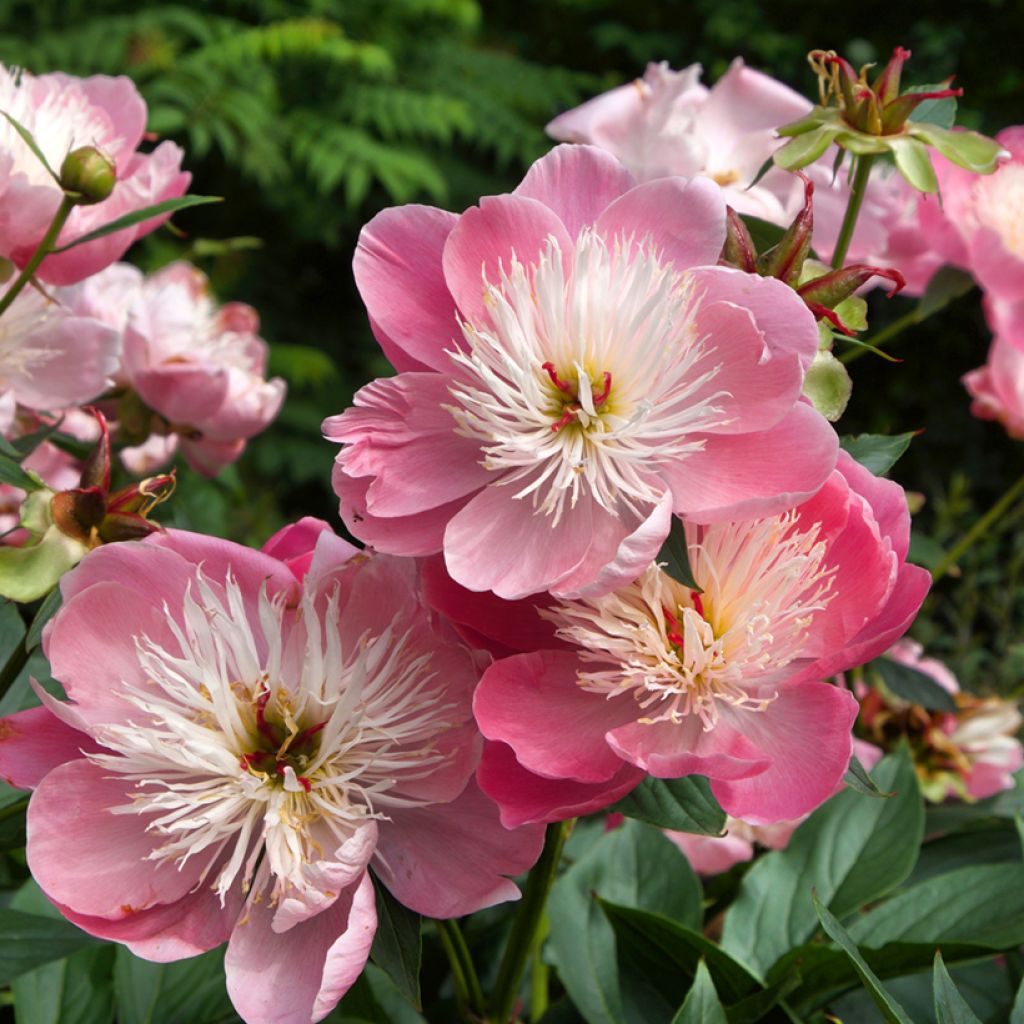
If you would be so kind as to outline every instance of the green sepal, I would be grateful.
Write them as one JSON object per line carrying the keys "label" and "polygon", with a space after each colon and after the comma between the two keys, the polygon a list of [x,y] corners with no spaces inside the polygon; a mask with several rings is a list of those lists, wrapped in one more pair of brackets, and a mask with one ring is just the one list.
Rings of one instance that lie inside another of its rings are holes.
{"label": "green sepal", "polygon": [[894,137],[889,140],[889,148],[894,156],[897,169],[903,177],[912,187],[921,192],[930,194],[938,191],[938,182],[926,145],[917,138],[909,136]]}
{"label": "green sepal", "polygon": [[933,124],[915,123],[908,126],[909,133],[916,139],[934,148],[953,163],[975,173],[990,174],[996,170],[999,158],[1007,153],[996,140],[969,130],[955,131]]}

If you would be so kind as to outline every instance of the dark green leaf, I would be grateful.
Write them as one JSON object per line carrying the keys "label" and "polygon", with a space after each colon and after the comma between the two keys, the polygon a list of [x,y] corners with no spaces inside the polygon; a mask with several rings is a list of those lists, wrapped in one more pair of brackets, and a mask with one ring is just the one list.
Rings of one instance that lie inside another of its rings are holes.
{"label": "dark green leaf", "polygon": [[[692,928],[700,928],[702,917],[702,896],[700,884],[680,851],[660,831],[639,822],[627,820],[622,827],[602,835],[584,855],[554,884],[549,902],[550,952],[562,982],[577,1007],[590,1024],[604,1024],[626,1021],[626,1000],[620,986],[615,933],[595,899],[595,894],[623,906],[653,909]],[[678,1005],[678,1000],[669,1009],[670,1014]]]}
{"label": "dark green leaf", "polygon": [[26,795],[20,799],[5,805],[0,809],[0,851],[5,851],[22,848],[25,844],[25,824],[28,801],[28,796]]}
{"label": "dark green leaf", "polygon": [[952,696],[931,677],[923,672],[888,658],[882,657],[870,663],[868,668],[879,673],[887,689],[895,696],[933,711],[956,713],[957,706]]}
{"label": "dark green leaf", "polygon": [[7,484],[28,491],[38,490],[41,486],[37,481],[33,480],[18,462],[8,456],[0,454],[0,483]]}
{"label": "dark green leaf", "polygon": [[51,250],[55,253],[61,253],[83,244],[91,242],[108,235],[162,215],[176,212],[189,207],[224,201],[221,197],[187,195],[180,197],[166,200],[145,208],[131,212],[79,237],[67,244]]}
{"label": "dark green leaf", "polygon": [[3,908],[0,912],[0,984],[5,984],[19,975],[46,963],[61,959],[98,942],[66,921]]}
{"label": "dark green leaf", "polygon": [[657,827],[675,831],[717,836],[722,836],[727,816],[712,794],[708,780],[701,776],[687,776],[682,778],[666,780],[648,777],[611,809],[629,817],[644,821]]}
{"label": "dark green leaf", "polygon": [[[758,184],[759,182],[775,164],[774,157],[770,156],[761,166],[754,178],[745,190],[748,190]],[[770,222],[762,221],[758,218],[751,217],[750,220],[756,220],[763,224],[767,224]],[[746,221],[747,217],[742,218]],[[770,226],[775,227],[775,225]]]}
{"label": "dark green leaf", "polygon": [[399,990],[417,1009],[421,1008],[419,977],[422,949],[420,916],[397,901],[385,887],[374,877],[378,923],[370,955],[372,960],[389,975]]}
{"label": "dark green leaf", "polygon": [[870,994],[888,1024],[913,1024],[902,1008],[884,988],[879,980],[863,958],[849,935],[839,922],[819,900],[815,892],[812,897],[815,910],[827,935],[831,938],[846,952],[863,984]]}
{"label": "dark green leaf", "polygon": [[227,993],[224,977],[224,948],[216,949],[197,957],[165,964],[154,963],[137,958],[126,948],[118,947],[114,973],[114,982],[118,1024],[205,1024],[235,1019]]}
{"label": "dark green leaf", "polygon": [[917,320],[922,320],[940,311],[956,299],[966,294],[974,288],[976,282],[966,271],[950,266],[944,266],[937,271],[930,280],[918,304],[917,311]]}
{"label": "dark green leaf", "polygon": [[1019,986],[1014,1000],[1013,1007],[1011,1012],[1009,1024],[1024,1024],[1024,979]]}
{"label": "dark green leaf", "polygon": [[812,886],[837,915],[843,916],[884,895],[907,878],[915,862],[923,831],[924,810],[914,770],[906,751],[886,757],[872,772],[878,788],[896,794],[888,800],[869,799],[849,788],[831,799],[796,830],[785,850],[771,852],[757,861],[744,877],[739,894],[725,916],[722,945],[726,952],[764,974],[785,952],[809,940],[818,924],[810,896]]}
{"label": "dark green leaf", "polygon": [[884,475],[906,451],[915,434],[911,432],[897,435],[876,435],[864,434],[855,436],[847,435],[840,439],[841,447],[859,463],[876,475]]}
{"label": "dark green leaf", "polygon": [[59,176],[51,167],[31,132],[5,111],[0,111],[6,119],[25,142],[42,165],[55,181],[59,184]]}
{"label": "dark green leaf", "polygon": [[114,946],[105,945],[81,950],[64,959],[39,967],[14,979],[11,986],[18,1024],[107,1024],[113,1018],[113,990],[112,975],[115,953]]}
{"label": "dark green leaf", "polygon": [[891,792],[882,792],[856,756],[852,756],[850,762],[848,770],[844,778],[846,785],[860,793],[874,797],[889,798],[895,795]]}
{"label": "dark green leaf", "polygon": [[664,564],[664,571],[675,580],[691,590],[699,593],[703,592],[694,579],[689,561],[688,546],[683,521],[673,515],[670,531],[655,561]]}
{"label": "dark green leaf", "polygon": [[938,950],[935,955],[933,974],[933,988],[935,1012],[939,1024],[982,1024],[961,995],[945,967],[941,954]]}
{"label": "dark green leaf", "polygon": [[727,1024],[726,1014],[719,999],[706,964],[703,959],[699,963],[694,981],[685,1001],[673,1019],[672,1024]]}
{"label": "dark green leaf", "polygon": [[53,589],[43,600],[32,621],[25,638],[25,646],[28,651],[32,651],[40,644],[42,632],[46,624],[59,608],[62,600],[61,592],[59,586]]}

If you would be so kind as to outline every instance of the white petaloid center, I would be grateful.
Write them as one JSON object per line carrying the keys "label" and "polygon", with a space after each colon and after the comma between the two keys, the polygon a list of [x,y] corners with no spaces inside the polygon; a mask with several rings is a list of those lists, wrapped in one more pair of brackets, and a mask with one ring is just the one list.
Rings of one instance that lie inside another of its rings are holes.
{"label": "white petaloid center", "polygon": [[338,592],[318,606],[307,592],[296,608],[288,608],[284,594],[270,599],[265,590],[259,595],[258,626],[250,620],[238,585],[230,576],[222,590],[200,576],[186,594],[182,626],[166,615],[176,643],[170,652],[144,636],[136,639],[137,656],[148,678],[143,688],[121,684],[127,700],[141,713],[136,722],[101,727],[96,738],[117,754],[91,756],[92,761],[135,784],[131,802],[113,813],[151,815],[147,829],[161,838],[150,858],[180,864],[203,852],[222,867],[211,885],[223,900],[239,874],[247,891],[262,857],[274,881],[272,902],[286,897],[293,883],[301,887],[304,868],[330,855],[362,825],[412,801],[392,791],[399,781],[425,777],[444,759],[433,740],[450,726],[451,709],[429,687],[432,676],[428,655],[416,656],[395,623],[377,637],[364,636],[348,651],[338,636]]}
{"label": "white petaloid center", "polygon": [[485,467],[504,474],[500,483],[518,487],[517,498],[530,496],[536,508],[556,521],[585,494],[613,513],[658,499],[653,474],[660,463],[681,459],[704,446],[699,434],[726,421],[710,383],[722,367],[711,362],[707,339],[698,338],[695,321],[698,302],[691,277],[663,262],[651,244],[637,246],[625,239],[607,240],[585,229],[572,252],[565,254],[551,237],[537,263],[526,267],[514,255],[495,283],[483,282],[490,323],[462,323],[466,351],[450,353],[456,368],[451,411],[461,434],[482,440]]}
{"label": "white petaloid center", "polygon": [[1001,240],[1007,251],[1019,259],[1024,260],[1024,163],[1011,163],[1003,166],[993,175],[979,178],[974,185],[975,205],[975,214],[979,223],[995,232]]}
{"label": "white petaloid center", "polygon": [[582,662],[601,666],[579,674],[578,683],[584,690],[612,697],[630,693],[644,714],[640,722],[681,722],[691,715],[699,718],[705,731],[712,729],[720,716],[719,702],[744,710],[763,710],[774,697],[773,688],[788,664],[801,657],[811,621],[830,602],[833,571],[824,567],[825,544],[818,540],[819,524],[803,527],[794,509],[783,515],[747,522],[687,528],[691,568],[702,592],[689,591],[653,564],[637,581],[607,596],[563,602],[544,614],[559,626],[558,635],[580,647]]}
{"label": "white petaloid center", "polygon": [[[52,168],[58,172],[66,155],[75,148],[93,144],[102,148],[110,141],[113,126],[105,112],[91,103],[83,91],[76,85],[44,90],[33,88],[34,83],[19,84],[20,72],[0,67],[0,108],[30,132]],[[13,161],[10,173],[23,175],[31,184],[57,187],[40,161],[6,118],[0,118],[0,152],[9,154]]]}

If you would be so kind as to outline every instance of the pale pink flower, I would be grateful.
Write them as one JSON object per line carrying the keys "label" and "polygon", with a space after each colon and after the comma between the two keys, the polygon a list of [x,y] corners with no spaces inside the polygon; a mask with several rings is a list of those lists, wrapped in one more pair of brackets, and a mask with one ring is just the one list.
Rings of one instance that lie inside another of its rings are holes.
{"label": "pale pink flower", "polygon": [[926,240],[946,261],[970,272],[992,300],[1003,302],[1024,302],[1024,125],[1003,129],[995,138],[1010,155],[991,176],[974,174],[938,156],[934,160],[941,190],[941,205],[938,196],[924,197],[920,203],[920,224]]}
{"label": "pale pink flower", "polygon": [[725,203],[710,181],[668,178],[637,185],[617,160],[592,146],[561,146],[536,162],[514,194],[486,198],[460,216],[417,205],[383,211],[363,230],[355,259],[355,276],[377,337],[400,375],[370,383],[355,396],[355,407],[325,422],[326,436],[344,444],[333,475],[342,517],[354,535],[382,550],[419,556],[443,550],[451,576],[469,588],[514,598],[547,589],[562,596],[609,590],[639,574],[659,550],[674,512],[700,523],[783,510],[817,490],[835,462],[836,438],[828,423],[799,397],[804,373],[818,348],[815,319],[792,290],[780,282],[714,266],[725,238]]}
{"label": "pale pink flower", "polygon": [[786,223],[799,202],[800,185],[793,174],[772,168],[756,185],[751,186],[763,164],[782,143],[774,129],[809,112],[811,102],[782,83],[745,65],[738,57],[710,90],[700,83],[702,68],[698,63],[680,71],[672,71],[665,62],[649,64],[643,77],[603,94],[555,118],[547,126],[547,133],[558,141],[593,144],[614,154],[640,182],[668,176],[709,177],[722,187],[727,202],[740,213],[751,214],[778,224]]}
{"label": "pale pink flower", "polygon": [[[81,79],[58,72],[37,76],[0,67],[0,108],[30,132],[55,173],[68,153],[83,146],[95,146],[114,162],[118,179],[110,198],[95,205],[76,207],[57,240],[61,246],[124,215],[183,194],[192,176],[180,170],[182,149],[166,141],[149,155],[137,152],[145,127],[146,105],[128,77],[93,76]],[[7,119],[0,119],[0,254],[22,266],[30,259],[51,223],[62,198],[62,190]],[[45,259],[36,275],[51,284],[66,284],[81,280],[117,260],[131,244],[166,220],[166,214]]]}
{"label": "pale pink flower", "polygon": [[[686,527],[692,571],[703,592],[690,591],[652,564],[636,581],[606,596],[556,602],[540,612],[555,628],[562,647],[508,656],[486,669],[473,703],[481,731],[498,746],[485,754],[478,776],[483,789],[502,804],[505,823],[549,819],[577,801],[595,810],[604,791],[616,790],[641,770],[668,779],[695,773],[709,776],[714,794],[728,813],[754,824],[770,824],[807,814],[834,791],[849,763],[856,703],[847,691],[819,680],[879,654],[906,630],[928,590],[930,574],[906,563],[910,521],[901,487],[874,477],[844,454],[820,493],[790,512],[752,520]],[[502,637],[492,604],[460,608],[457,593],[431,588],[431,602],[480,634]]]}
{"label": "pale pink flower", "polygon": [[[258,335],[259,323],[256,311],[241,302],[217,306],[209,293],[207,279],[198,269],[186,263],[174,263],[144,280],[125,329],[123,374],[127,384],[135,390],[144,403],[166,420],[168,434],[175,435],[177,444],[157,445],[167,454],[179,445],[190,467],[211,476],[240,456],[248,439],[265,429],[277,414],[286,390],[281,378],[266,379],[267,345]],[[153,451],[143,450],[136,461],[152,466]]]}
{"label": "pale pink flower", "polygon": [[228,991],[240,1016],[250,1024],[308,1024],[325,1016],[361,972],[377,921],[368,865],[399,901],[430,917],[460,916],[519,894],[507,877],[527,869],[539,853],[542,829],[507,831],[472,779],[481,744],[469,708],[478,671],[476,656],[437,627],[418,599],[414,565],[385,557],[367,557],[312,520],[278,533],[261,553],[209,537],[170,530],[146,542],[100,547],[62,580],[63,605],[47,629],[44,649],[70,701],[59,702],[39,690],[44,706],[9,716],[0,730],[0,773],[16,786],[35,788],[28,811],[28,863],[36,881],[67,918],[94,935],[124,943],[142,958],[171,962],[227,942]]}

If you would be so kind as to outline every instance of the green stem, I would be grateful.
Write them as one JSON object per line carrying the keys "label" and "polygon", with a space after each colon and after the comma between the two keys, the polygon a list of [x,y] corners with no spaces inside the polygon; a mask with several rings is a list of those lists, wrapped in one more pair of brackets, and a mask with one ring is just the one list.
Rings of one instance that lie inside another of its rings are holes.
{"label": "green stem", "polygon": [[871,168],[875,158],[874,153],[858,157],[848,202],[832,259],[832,267],[837,270],[843,266],[852,238],[861,207],[863,203]]}
{"label": "green stem", "polygon": [[0,301],[0,317],[5,312],[29,282],[43,260],[51,251],[76,203],[74,199],[65,194],[62,198],[60,205],[46,233],[30,259],[14,282]]}
{"label": "green stem", "polygon": [[512,1018],[522,978],[539,930],[542,925],[547,898],[559,864],[564,843],[570,832],[573,824],[571,820],[548,825],[543,851],[537,863],[530,872],[519,908],[500,966],[490,1002],[488,1020],[492,1024],[509,1024]]}
{"label": "green stem", "polygon": [[531,957],[531,1021],[535,1024],[541,1020],[546,1012],[549,1004],[549,978],[550,970],[542,958],[542,948],[549,931],[548,915],[545,910],[542,916],[540,924],[535,935]]}
{"label": "green stem", "polygon": [[29,652],[26,648],[25,637],[22,637],[8,657],[6,662],[0,670],[0,698],[3,697],[20,674],[29,660]]}
{"label": "green stem", "polygon": [[461,929],[454,919],[435,921],[443,947],[451,967],[457,1002],[464,1018],[468,1020],[477,1020],[484,1011],[484,995],[476,971]]}
{"label": "green stem", "polygon": [[932,571],[933,580],[938,580],[950,570],[973,544],[982,537],[1013,504],[1016,500],[1024,495],[1024,476],[1021,476],[1004,494],[967,532],[956,545],[952,548]]}
{"label": "green stem", "polygon": [[[866,344],[876,348],[881,348],[909,327],[921,322],[920,310],[916,307],[891,323],[874,335],[866,340]],[[859,358],[868,353],[871,349],[864,347],[854,347],[846,351],[839,357],[842,362],[847,364]]]}

